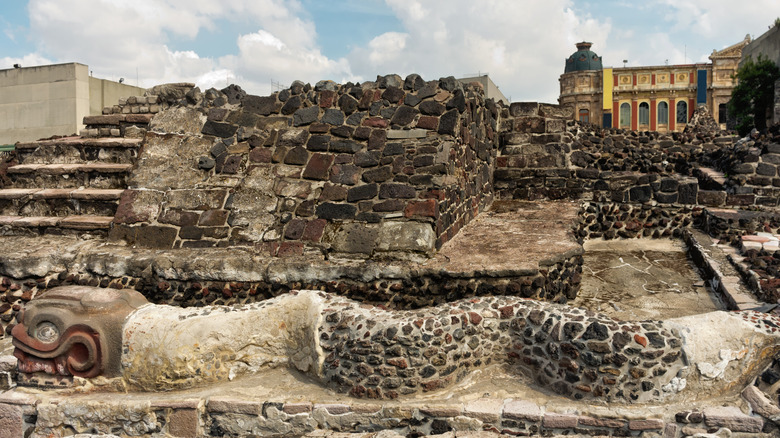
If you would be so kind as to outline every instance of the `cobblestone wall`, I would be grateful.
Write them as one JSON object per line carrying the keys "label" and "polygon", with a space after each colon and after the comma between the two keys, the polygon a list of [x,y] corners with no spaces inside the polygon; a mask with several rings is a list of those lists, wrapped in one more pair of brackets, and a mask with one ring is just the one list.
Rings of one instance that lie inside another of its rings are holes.
{"label": "cobblestone wall", "polygon": [[682,356],[680,335],[656,322],[626,323],[582,309],[504,297],[477,298],[431,309],[390,314],[378,308],[367,308],[333,297],[319,327],[321,347],[328,353],[324,365],[324,378],[338,389],[355,397],[388,398],[445,388],[460,380],[474,370],[498,361],[508,361],[532,375],[538,384],[559,394],[576,399],[594,399],[626,402],[660,400],[672,389],[664,388],[686,364]]}
{"label": "cobblestone wall", "polygon": [[392,75],[361,84],[338,85],[324,80],[315,87],[297,82],[290,88],[266,97],[247,95],[238,87],[187,93],[188,106],[172,105],[153,120],[130,185],[120,204],[112,237],[151,247],[201,247],[235,245],[257,245],[274,255],[300,255],[305,249],[337,253],[351,257],[369,257],[376,254],[430,253],[453,236],[492,200],[492,167],[498,144],[498,109],[492,100],[485,101],[478,85],[463,86],[452,78],[426,82],[416,74],[405,79]]}

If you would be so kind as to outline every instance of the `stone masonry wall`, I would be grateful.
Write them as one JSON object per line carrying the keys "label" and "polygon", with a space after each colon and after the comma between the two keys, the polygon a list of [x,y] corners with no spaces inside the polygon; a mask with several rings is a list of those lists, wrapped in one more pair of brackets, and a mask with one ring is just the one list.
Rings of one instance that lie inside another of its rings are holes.
{"label": "stone masonry wall", "polygon": [[414,74],[404,79],[392,74],[367,83],[338,85],[324,80],[315,87],[297,82],[287,89],[266,97],[247,95],[237,86],[200,93],[196,88],[186,93],[186,105],[173,105],[153,118],[127,191],[120,202],[111,236],[142,246],[166,248],[254,245],[274,255],[296,255],[310,250],[350,257],[399,256],[430,253],[452,237],[492,200],[492,170],[498,144],[499,109],[475,84],[464,87],[451,77],[428,82]]}

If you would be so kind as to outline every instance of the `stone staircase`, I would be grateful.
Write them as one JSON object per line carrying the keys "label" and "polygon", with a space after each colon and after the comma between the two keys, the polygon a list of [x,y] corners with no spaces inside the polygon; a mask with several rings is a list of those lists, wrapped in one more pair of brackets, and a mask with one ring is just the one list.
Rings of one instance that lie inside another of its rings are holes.
{"label": "stone staircase", "polygon": [[16,144],[17,164],[7,169],[7,175],[13,183],[0,190],[0,235],[64,234],[89,232],[105,234],[110,227],[121,195],[127,186],[126,179],[131,171],[142,142],[142,138],[92,137],[68,137]]}

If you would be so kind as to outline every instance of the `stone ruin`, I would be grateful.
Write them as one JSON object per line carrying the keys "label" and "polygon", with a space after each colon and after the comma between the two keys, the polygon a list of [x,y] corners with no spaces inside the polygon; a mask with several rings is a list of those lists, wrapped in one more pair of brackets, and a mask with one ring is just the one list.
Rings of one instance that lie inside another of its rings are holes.
{"label": "stone ruin", "polygon": [[[605,129],[570,121],[570,108],[538,103],[501,104],[485,98],[479,85],[390,75],[363,84],[297,83],[271,96],[251,96],[236,86],[202,92],[191,84],[163,84],[86,119],[82,136],[21,143],[0,164],[0,238],[6,253],[0,263],[0,310],[7,348],[0,360],[4,392],[0,397],[0,412],[6,436],[96,434],[127,436],[319,436],[338,432],[419,435],[475,432],[533,435],[691,436],[698,433],[778,435],[778,301],[780,125],[743,140],[721,130],[698,108],[686,132],[666,134]],[[702,276],[728,309],[661,320],[625,321],[565,304],[577,297],[583,277],[583,244],[588,240],[676,239],[684,241]]]}

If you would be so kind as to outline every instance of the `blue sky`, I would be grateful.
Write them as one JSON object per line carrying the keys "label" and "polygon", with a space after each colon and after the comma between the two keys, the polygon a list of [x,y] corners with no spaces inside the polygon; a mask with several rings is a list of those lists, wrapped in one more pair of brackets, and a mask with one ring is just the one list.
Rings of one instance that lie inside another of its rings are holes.
{"label": "blue sky", "polygon": [[254,94],[270,94],[274,82],[289,85],[295,78],[312,83],[324,78],[341,82],[374,80],[377,75],[419,73],[427,80],[487,71],[504,93],[514,101],[531,100],[554,102],[558,94],[558,78],[577,41],[593,41],[593,50],[603,57],[605,65],[650,65],[705,62],[711,52],[741,41],[747,33],[759,37],[780,14],[778,0],[752,0],[740,3],[729,0],[646,0],[642,2],[581,0],[220,0],[0,0],[0,70],[18,63],[27,66],[75,61],[89,65],[95,76],[116,80],[123,76],[129,83],[149,87],[159,83],[190,81],[204,89],[234,83]]}

